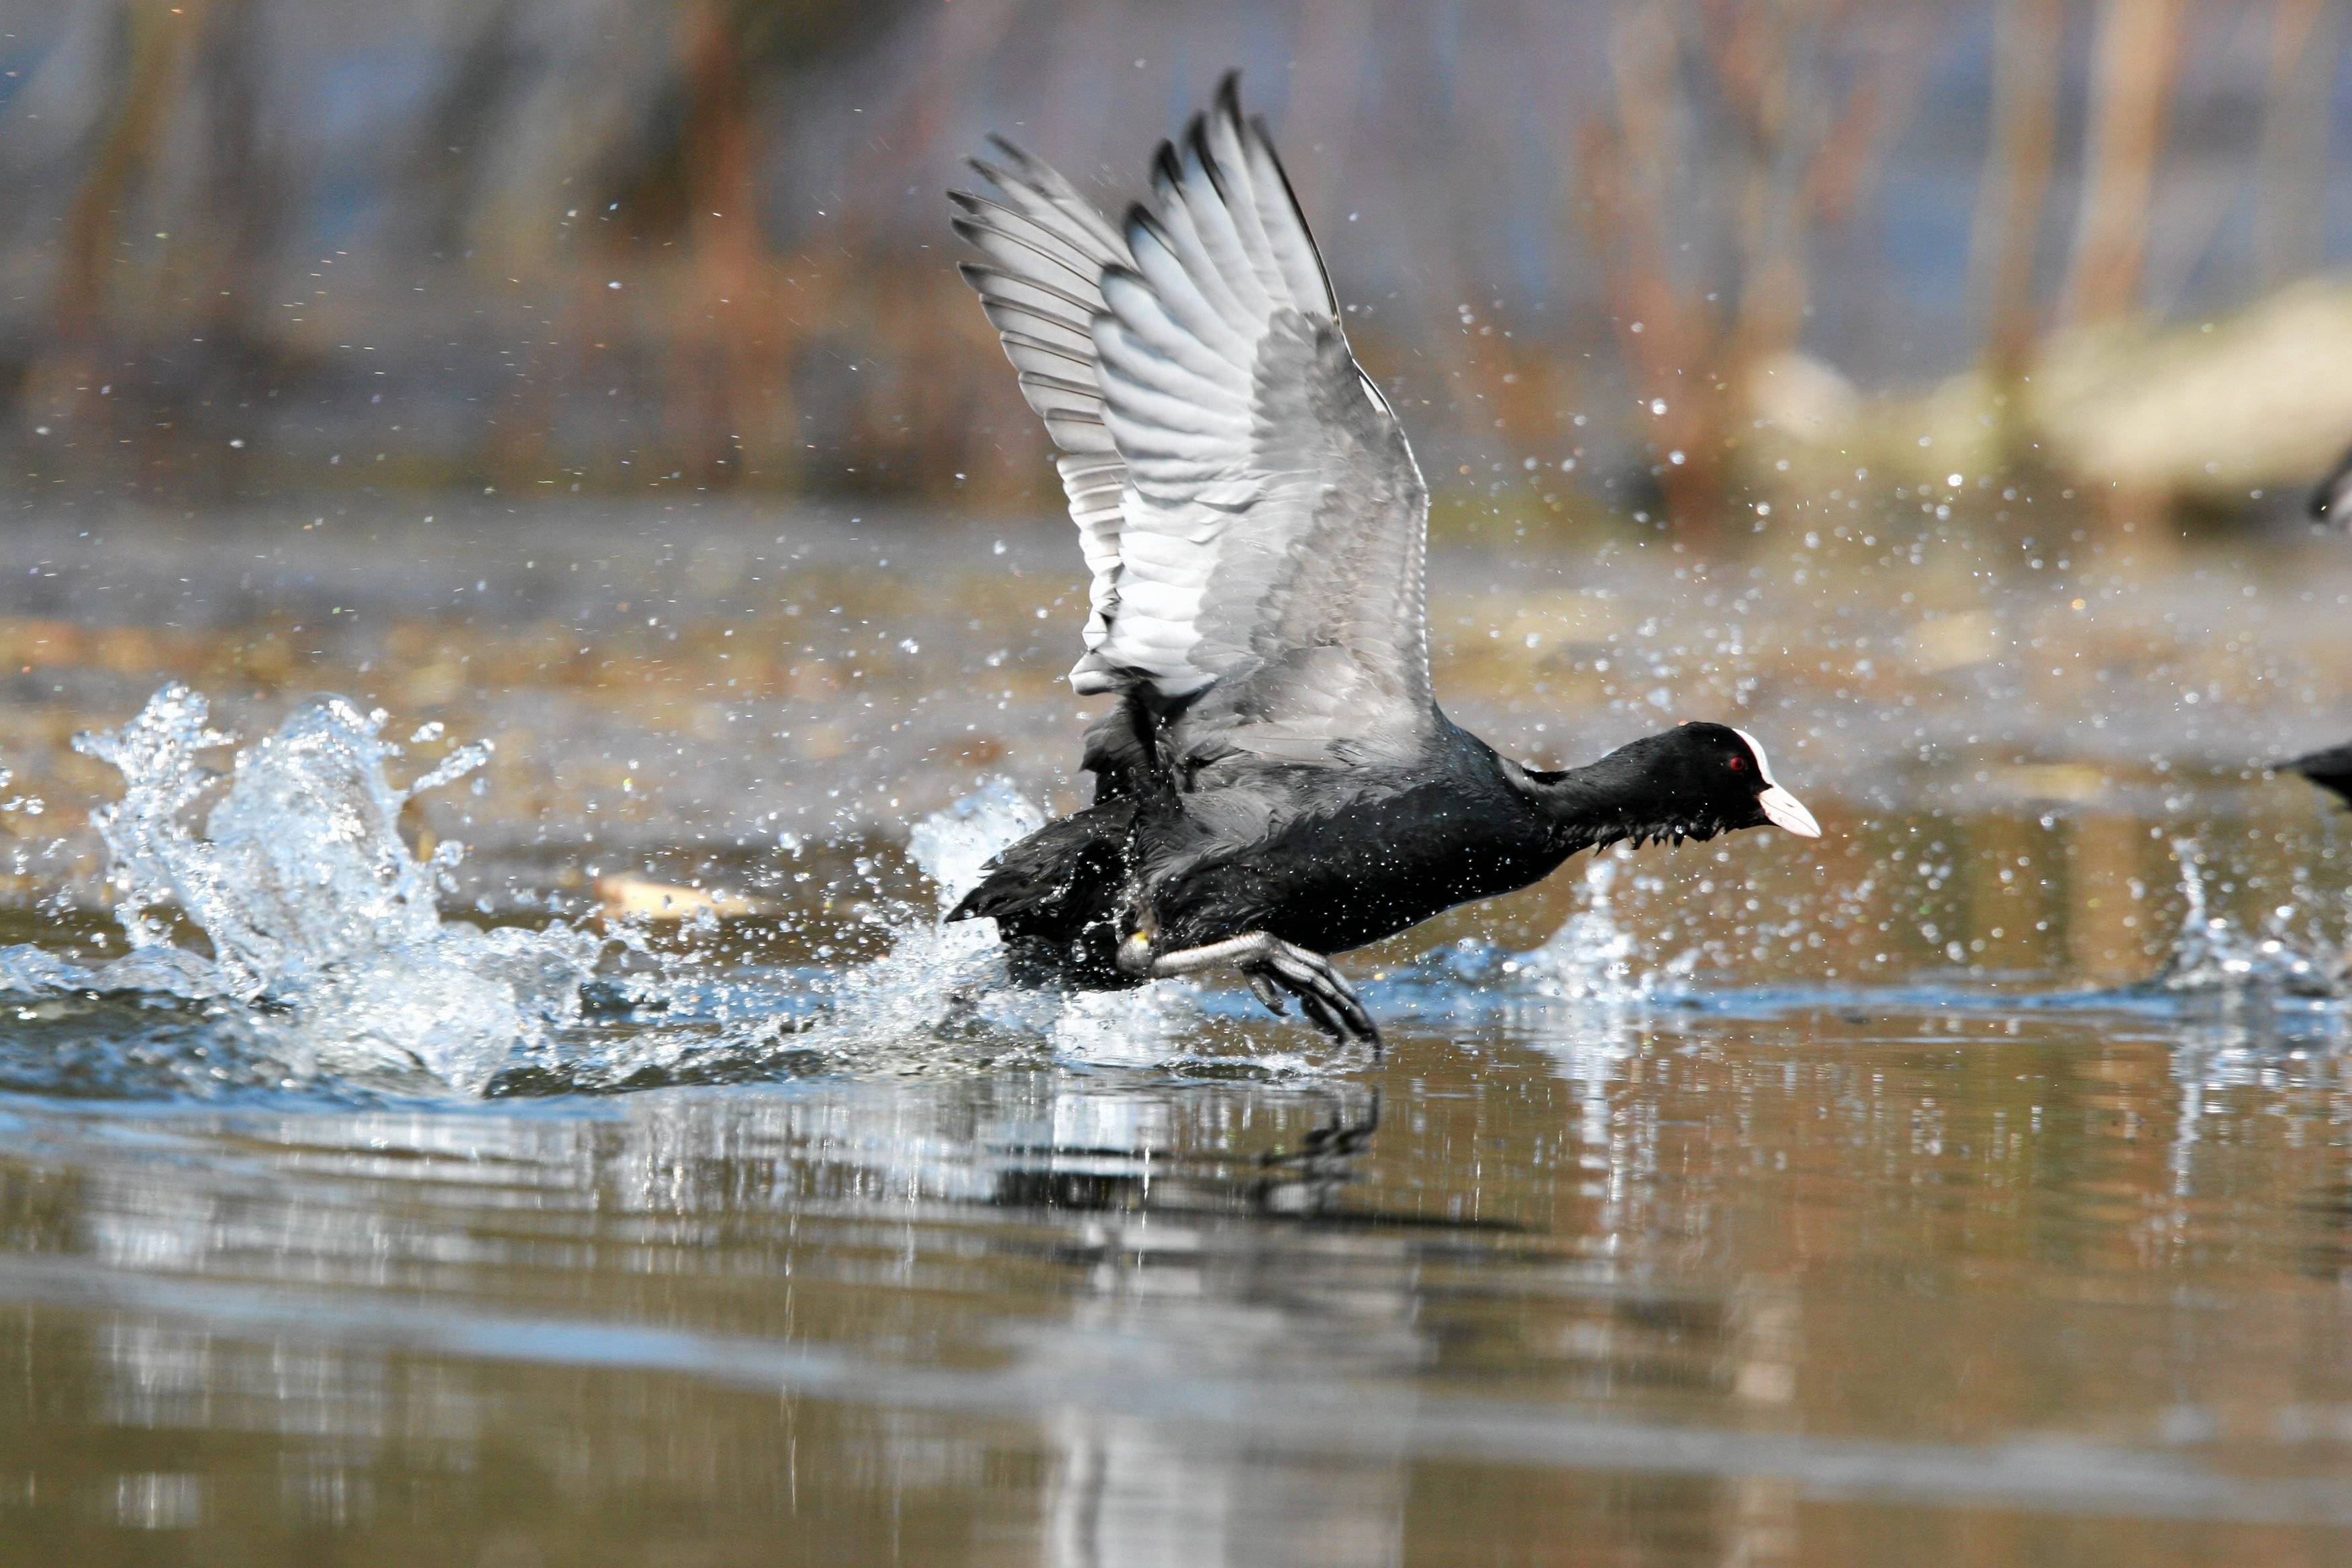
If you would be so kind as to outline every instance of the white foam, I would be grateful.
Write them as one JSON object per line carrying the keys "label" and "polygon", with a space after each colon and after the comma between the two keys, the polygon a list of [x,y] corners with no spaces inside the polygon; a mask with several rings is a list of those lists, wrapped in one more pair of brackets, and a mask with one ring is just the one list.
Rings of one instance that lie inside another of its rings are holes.
{"label": "white foam", "polygon": [[[131,952],[79,978],[83,986],[268,1002],[289,1016],[276,1026],[296,1071],[399,1072],[420,1068],[450,1086],[477,1090],[513,1058],[577,1017],[580,987],[593,973],[604,941],[558,922],[541,931],[487,930],[441,920],[436,900],[462,850],[452,843],[419,861],[398,832],[399,812],[415,795],[462,779],[488,758],[487,743],[462,748],[405,789],[391,785],[383,765],[402,751],[379,734],[386,715],[322,696],[296,710],[272,734],[237,752],[226,785],[199,758],[232,742],[210,728],[205,697],[177,682],[160,690],[128,724],[76,738],[75,748],[114,767],[124,776],[123,798],[91,814],[109,851],[115,914]],[[176,908],[208,941],[210,957],[174,945],[159,910]],[[199,832],[189,820],[205,797],[218,794]]]}

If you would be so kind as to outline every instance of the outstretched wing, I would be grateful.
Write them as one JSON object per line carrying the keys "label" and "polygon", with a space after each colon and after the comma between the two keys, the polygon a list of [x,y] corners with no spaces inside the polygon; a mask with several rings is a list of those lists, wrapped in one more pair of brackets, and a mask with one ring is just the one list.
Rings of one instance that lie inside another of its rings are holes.
{"label": "outstretched wing", "polygon": [[1242,119],[1234,77],[1226,78],[1213,109],[1156,158],[1151,204],[1131,208],[1122,230],[1133,264],[1108,267],[1101,283],[1108,311],[1093,324],[1107,426],[1126,466],[1117,597],[1107,637],[1088,662],[1167,699],[1195,698],[1177,721],[1176,749],[1195,765],[1234,753],[1295,763],[1354,763],[1412,745],[1433,728],[1424,614],[1426,489],[1392,410],[1351,356],[1328,277],[1263,122]]}
{"label": "outstretched wing", "polygon": [[[1005,167],[974,159],[971,166],[1003,194],[1000,204],[954,191],[954,230],[987,258],[986,263],[964,263],[960,270],[975,289],[1013,365],[1025,398],[1043,419],[1061,455],[1055,459],[1091,576],[1090,610],[1083,642],[1091,652],[1108,637],[1119,560],[1121,500],[1127,469],[1107,428],[1091,323],[1105,309],[1100,283],[1105,268],[1130,260],[1126,245],[1109,221],[1058,173],[1001,138],[993,141]],[[1072,672],[1080,691],[1108,689],[1108,683],[1087,684]]]}
{"label": "outstretched wing", "polygon": [[1333,766],[1408,755],[1437,725],[1429,680],[1423,592],[1427,490],[1392,409],[1352,357],[1327,273],[1263,121],[1244,120],[1230,75],[1211,110],[1156,156],[1151,197],[1113,232],[1059,174],[1006,146],[1009,169],[982,168],[1006,195],[1002,205],[959,195],[958,230],[989,258],[966,268],[1053,437],[1095,578],[1086,653],[1071,675],[1079,692],[1121,690],[1177,712],[1166,762],[1194,769],[1226,759]]}

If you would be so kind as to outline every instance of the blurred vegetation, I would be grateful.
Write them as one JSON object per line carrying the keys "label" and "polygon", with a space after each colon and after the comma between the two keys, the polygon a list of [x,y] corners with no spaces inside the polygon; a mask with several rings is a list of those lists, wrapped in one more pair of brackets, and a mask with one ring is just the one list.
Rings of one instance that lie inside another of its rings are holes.
{"label": "blurred vegetation", "polygon": [[736,487],[883,492],[986,507],[1050,507],[1044,443],[952,268],[940,194],[987,131],[1007,130],[1115,203],[1225,65],[1276,121],[1372,372],[1398,389],[1450,517],[1517,528],[1559,518],[1675,525],[1703,547],[1863,468],[1906,487],[2000,477],[2080,489],[2113,524],[2273,508],[2352,432],[2352,389],[2324,371],[2352,330],[2352,293],[2310,278],[2341,257],[2342,19],[2326,1],[1675,0],[1660,5],[1451,5],[1408,0],[1052,4],[1042,0],[74,0],[6,25],[0,135],[0,430],[21,495],[207,500],[333,486],[480,488],[509,495]]}

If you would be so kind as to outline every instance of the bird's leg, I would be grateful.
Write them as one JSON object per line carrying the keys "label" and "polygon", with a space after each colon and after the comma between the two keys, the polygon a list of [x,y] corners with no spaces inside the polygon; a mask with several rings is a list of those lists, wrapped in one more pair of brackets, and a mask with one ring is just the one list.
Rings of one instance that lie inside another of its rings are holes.
{"label": "bird's leg", "polygon": [[1240,969],[1255,994],[1273,1012],[1283,1013],[1281,992],[1296,996],[1310,1023],[1337,1039],[1363,1039],[1379,1051],[1381,1042],[1378,1028],[1356,994],[1325,957],[1262,931],[1166,954],[1151,954],[1148,937],[1130,937],[1118,954],[1119,968],[1129,973],[1156,978],[1174,977],[1229,964]]}

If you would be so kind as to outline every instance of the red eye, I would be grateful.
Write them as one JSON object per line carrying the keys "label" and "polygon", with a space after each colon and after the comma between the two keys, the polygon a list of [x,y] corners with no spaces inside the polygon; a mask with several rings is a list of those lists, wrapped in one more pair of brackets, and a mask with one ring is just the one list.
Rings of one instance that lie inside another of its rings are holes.
{"label": "red eye", "polygon": [[1728,758],[1728,766],[1733,772],[1741,771],[1744,767],[1744,759],[1738,756]]}

